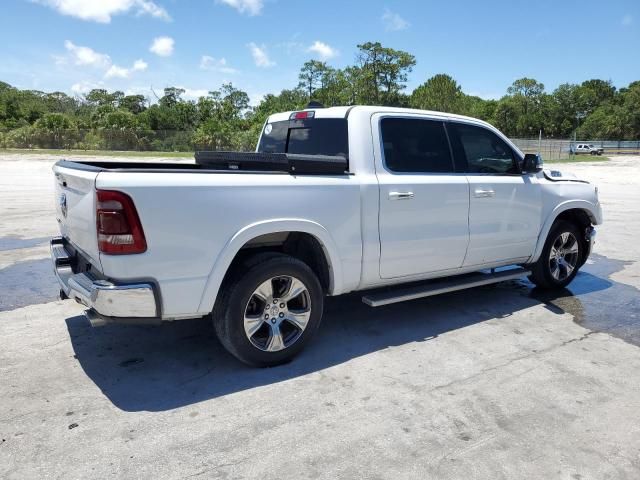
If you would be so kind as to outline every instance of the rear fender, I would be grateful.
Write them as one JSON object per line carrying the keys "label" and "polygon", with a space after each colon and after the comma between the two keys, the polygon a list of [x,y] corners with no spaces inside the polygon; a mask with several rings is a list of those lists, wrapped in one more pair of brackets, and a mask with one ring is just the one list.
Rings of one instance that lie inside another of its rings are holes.
{"label": "rear fender", "polygon": [[339,294],[343,290],[342,280],[343,276],[339,253],[334,241],[328,231],[318,223],[309,220],[299,219],[275,219],[258,222],[247,226],[235,233],[225,246],[217,258],[207,280],[199,307],[199,312],[207,314],[213,310],[214,304],[224,277],[237,254],[248,242],[255,238],[263,235],[284,232],[298,232],[310,234],[316,238],[322,247],[329,267],[330,275],[329,295]]}

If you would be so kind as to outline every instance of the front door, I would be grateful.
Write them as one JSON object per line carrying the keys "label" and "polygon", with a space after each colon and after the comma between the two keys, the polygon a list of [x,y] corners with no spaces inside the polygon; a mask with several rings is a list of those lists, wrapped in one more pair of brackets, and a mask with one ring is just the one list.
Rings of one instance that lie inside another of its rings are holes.
{"label": "front door", "polygon": [[379,183],[379,196],[380,277],[387,278],[414,276],[438,271],[461,268],[469,240],[468,222],[469,202],[469,186],[466,176],[455,171],[443,120],[414,115],[409,116],[374,116],[372,120],[374,136],[381,144],[381,158],[376,161],[376,173]]}
{"label": "front door", "polygon": [[516,153],[508,144],[494,132],[483,126],[450,121],[447,125],[456,157],[465,169],[470,188],[469,230],[470,240],[464,266],[514,262],[529,257],[534,251],[540,229],[542,204],[540,187],[535,176],[520,173]]}

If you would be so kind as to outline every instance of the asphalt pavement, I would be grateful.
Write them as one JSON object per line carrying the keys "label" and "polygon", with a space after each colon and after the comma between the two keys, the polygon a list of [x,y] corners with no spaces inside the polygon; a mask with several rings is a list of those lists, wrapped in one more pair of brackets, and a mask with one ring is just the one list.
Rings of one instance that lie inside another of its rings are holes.
{"label": "asphalt pavement", "polygon": [[615,158],[610,162],[557,166],[599,184],[606,224],[599,228],[595,253],[568,289],[552,294],[538,291],[528,282],[511,282],[373,309],[363,304],[357,294],[328,299],[319,335],[303,354],[287,366],[254,370],[235,361],[218,343],[207,319],[176,322],[161,326],[124,326],[90,327],[77,303],[59,300],[48,257],[48,238],[56,233],[50,157],[7,155],[0,158],[0,479],[95,478],[425,479],[607,479],[640,479],[640,214],[640,157]]}

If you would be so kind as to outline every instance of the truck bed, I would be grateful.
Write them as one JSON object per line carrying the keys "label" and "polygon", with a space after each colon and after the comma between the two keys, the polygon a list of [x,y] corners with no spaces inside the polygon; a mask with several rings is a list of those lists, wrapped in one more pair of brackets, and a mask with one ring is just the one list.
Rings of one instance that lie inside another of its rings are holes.
{"label": "truck bed", "polygon": [[[122,162],[90,160],[80,162],[60,161],[53,167],[56,178],[56,214],[61,234],[99,274],[113,283],[122,284],[142,283],[155,285],[159,294],[159,315],[164,319],[186,318],[208,313],[220,280],[215,272],[226,270],[220,263],[231,262],[236,252],[251,240],[274,231],[306,232],[319,238],[331,253],[337,272],[333,289],[340,292],[346,280],[352,286],[360,277],[362,242],[359,227],[361,200],[360,185],[353,174],[294,174],[288,170],[251,170],[214,168],[208,165],[176,162]],[[146,240],[147,251],[135,255],[113,255],[101,253],[98,246],[96,194],[97,190],[122,192],[130,197],[137,211]]]}

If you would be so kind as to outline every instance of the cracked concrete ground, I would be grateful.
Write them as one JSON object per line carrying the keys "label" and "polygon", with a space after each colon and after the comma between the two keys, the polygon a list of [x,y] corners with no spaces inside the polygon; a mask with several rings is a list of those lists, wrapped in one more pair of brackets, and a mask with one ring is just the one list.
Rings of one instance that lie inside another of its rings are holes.
{"label": "cracked concrete ground", "polygon": [[330,478],[633,479],[640,478],[640,275],[638,270],[640,223],[640,158],[624,158],[605,163],[560,166],[599,184],[606,222],[599,230],[596,253],[568,290],[552,295],[535,292],[527,282],[513,282],[375,309],[364,306],[357,294],[328,300],[324,321],[316,340],[298,359],[286,366],[261,370],[245,368],[222,350],[206,320],[178,322],[161,327],[115,326],[92,330],[75,304],[53,300],[45,239],[56,233],[52,210],[50,159],[12,156],[0,160],[0,478],[254,478],[273,479]]}

